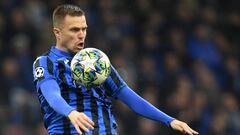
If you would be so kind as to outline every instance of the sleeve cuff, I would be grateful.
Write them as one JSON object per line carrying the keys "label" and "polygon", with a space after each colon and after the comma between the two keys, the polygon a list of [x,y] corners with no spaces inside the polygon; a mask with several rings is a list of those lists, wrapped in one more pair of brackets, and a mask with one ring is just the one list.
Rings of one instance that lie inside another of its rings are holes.
{"label": "sleeve cuff", "polygon": [[170,124],[174,119],[175,121],[175,118],[169,116],[169,117],[165,124],[169,127],[171,127]]}
{"label": "sleeve cuff", "polygon": [[69,107],[64,114],[66,117],[74,110],[76,109],[73,109],[75,108]]}

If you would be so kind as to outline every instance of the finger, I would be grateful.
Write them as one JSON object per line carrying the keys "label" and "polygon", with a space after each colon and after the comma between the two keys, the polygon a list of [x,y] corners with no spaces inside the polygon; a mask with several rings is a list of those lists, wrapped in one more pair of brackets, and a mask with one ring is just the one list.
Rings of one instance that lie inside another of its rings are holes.
{"label": "finger", "polygon": [[191,132],[194,134],[198,135],[199,133],[196,131],[190,128]]}
{"label": "finger", "polygon": [[89,128],[93,129],[95,128],[91,125],[92,124],[88,122],[85,117],[80,117],[77,119],[83,123],[81,124],[83,124]]}
{"label": "finger", "polygon": [[189,135],[193,135],[191,131],[191,128],[186,124],[184,124],[183,127],[184,133],[188,134]]}
{"label": "finger", "polygon": [[81,120],[83,124],[89,128],[91,128],[93,131],[94,127],[90,124],[92,123],[90,123],[86,120],[83,118],[83,120]]}
{"label": "finger", "polygon": [[184,133],[185,135],[187,133],[184,125],[182,124],[183,125],[179,125],[179,131]]}
{"label": "finger", "polygon": [[82,118],[88,123],[88,125],[89,123],[92,128],[94,126],[94,122],[89,118],[87,116]]}
{"label": "finger", "polygon": [[77,130],[78,134],[82,135],[82,133],[78,125],[76,124],[74,124],[75,129]]}
{"label": "finger", "polygon": [[188,130],[191,132],[191,135],[198,135],[199,133],[192,129],[188,126]]}
{"label": "finger", "polygon": [[83,130],[86,132],[89,132],[89,130],[83,125],[81,121],[77,121],[78,126]]}
{"label": "finger", "polygon": [[191,132],[191,131],[185,129],[183,132],[185,134],[189,135],[193,135]]}
{"label": "finger", "polygon": [[94,122],[87,116],[85,114],[83,118],[89,123],[93,126],[94,126]]}

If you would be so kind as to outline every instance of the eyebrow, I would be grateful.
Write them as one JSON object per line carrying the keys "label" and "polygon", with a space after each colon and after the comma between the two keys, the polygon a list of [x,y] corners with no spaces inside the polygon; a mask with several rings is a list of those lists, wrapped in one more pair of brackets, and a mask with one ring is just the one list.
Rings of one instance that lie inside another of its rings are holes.
{"label": "eyebrow", "polygon": [[69,29],[82,29],[87,28],[87,26],[81,27],[74,26]]}
{"label": "eyebrow", "polygon": [[76,30],[83,29],[87,28],[87,26],[83,27],[79,27],[73,26],[75,27],[71,27],[70,30]]}

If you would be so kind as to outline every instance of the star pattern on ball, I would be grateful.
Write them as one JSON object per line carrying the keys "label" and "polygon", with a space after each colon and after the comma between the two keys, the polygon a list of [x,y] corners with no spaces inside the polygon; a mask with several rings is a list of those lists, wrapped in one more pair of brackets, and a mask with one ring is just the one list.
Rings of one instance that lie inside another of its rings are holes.
{"label": "star pattern on ball", "polygon": [[90,59],[90,57],[86,57],[86,60],[82,61],[79,62],[86,67],[84,67],[84,73],[87,69],[91,68],[89,69],[96,70],[94,64],[95,62],[96,64],[97,59]]}
{"label": "star pattern on ball", "polygon": [[80,84],[81,85],[82,85],[89,88],[98,86],[100,85],[106,80],[110,73],[111,68],[110,67],[111,65],[109,60],[107,56],[102,51],[95,48],[85,48],[77,53],[73,58],[71,62],[71,69],[73,73],[74,78],[74,82],[78,88]]}

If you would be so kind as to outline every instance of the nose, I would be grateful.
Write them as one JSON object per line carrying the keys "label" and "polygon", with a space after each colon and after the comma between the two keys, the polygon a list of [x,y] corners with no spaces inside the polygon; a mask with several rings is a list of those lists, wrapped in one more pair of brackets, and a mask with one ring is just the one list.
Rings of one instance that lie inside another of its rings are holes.
{"label": "nose", "polygon": [[86,31],[82,29],[82,31],[81,29],[78,33],[78,38],[80,39],[85,38],[86,34]]}
{"label": "nose", "polygon": [[80,31],[77,36],[78,36],[79,39],[81,39],[85,37],[85,33],[82,31]]}

